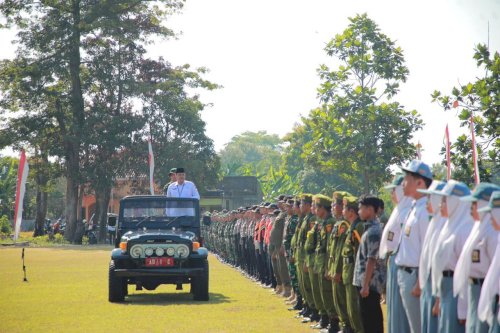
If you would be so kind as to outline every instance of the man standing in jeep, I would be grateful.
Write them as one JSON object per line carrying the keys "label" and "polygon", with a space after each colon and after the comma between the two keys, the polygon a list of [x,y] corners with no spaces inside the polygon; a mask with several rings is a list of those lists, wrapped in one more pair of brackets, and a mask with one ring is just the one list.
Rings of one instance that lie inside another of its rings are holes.
{"label": "man standing in jeep", "polygon": [[190,181],[185,180],[185,173],[184,168],[176,168],[176,177],[177,181],[169,185],[166,193],[167,197],[184,198],[194,198],[200,200],[200,196],[196,187],[194,183]]}

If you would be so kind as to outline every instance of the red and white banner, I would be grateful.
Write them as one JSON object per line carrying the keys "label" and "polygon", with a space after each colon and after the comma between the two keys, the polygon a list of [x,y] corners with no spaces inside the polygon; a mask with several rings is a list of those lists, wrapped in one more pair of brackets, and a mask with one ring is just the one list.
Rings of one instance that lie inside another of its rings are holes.
{"label": "red and white banner", "polygon": [[24,150],[22,150],[20,160],[18,172],[18,176],[16,192],[15,210],[14,217],[14,241],[17,241],[20,231],[22,219],[23,207],[23,203],[25,194],[27,177],[28,177],[29,168]]}
{"label": "red and white banner", "polygon": [[450,148],[451,148],[450,144],[450,140],[449,133],[448,124],[446,125],[445,134],[445,141],[446,151],[447,171],[447,180],[450,180],[451,178],[451,165]]}
{"label": "red and white banner", "polygon": [[480,179],[478,165],[477,149],[475,140],[474,121],[473,117],[473,113],[472,112],[470,119],[471,136],[472,144],[472,155],[473,159],[474,177],[475,183],[476,185],[480,183]]}
{"label": "red and white banner", "polygon": [[150,138],[148,141],[149,156],[148,160],[149,164],[150,178],[149,176],[150,183],[150,187],[151,195],[154,195],[154,176],[153,178],[154,172],[154,158],[151,140]]}

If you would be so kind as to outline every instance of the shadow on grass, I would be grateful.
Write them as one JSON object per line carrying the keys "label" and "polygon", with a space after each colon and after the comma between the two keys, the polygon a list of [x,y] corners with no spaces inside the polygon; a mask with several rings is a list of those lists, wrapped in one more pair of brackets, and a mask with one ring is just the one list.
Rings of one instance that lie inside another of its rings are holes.
{"label": "shadow on grass", "polygon": [[210,293],[209,301],[193,301],[193,295],[189,293],[156,293],[154,294],[133,294],[126,296],[125,301],[123,304],[128,305],[155,305],[168,306],[185,304],[194,305],[200,305],[213,304],[228,303],[232,302],[230,298],[222,294],[218,293]]}

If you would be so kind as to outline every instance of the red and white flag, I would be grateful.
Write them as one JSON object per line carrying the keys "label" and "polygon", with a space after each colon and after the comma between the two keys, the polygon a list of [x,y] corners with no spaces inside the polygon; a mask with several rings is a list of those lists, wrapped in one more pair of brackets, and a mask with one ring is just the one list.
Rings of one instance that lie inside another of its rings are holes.
{"label": "red and white flag", "polygon": [[447,123],[445,130],[445,141],[446,151],[447,171],[447,180],[450,180],[451,178],[451,167],[450,148],[450,141],[448,125]]}
{"label": "red and white flag", "polygon": [[26,151],[22,150],[20,160],[18,172],[18,176],[16,192],[15,208],[14,219],[14,241],[17,241],[20,231],[22,219],[23,207],[23,203],[25,194],[27,177],[28,177],[29,167],[26,158],[25,152]]}
{"label": "red and white flag", "polygon": [[473,165],[474,171],[474,177],[475,183],[476,185],[480,183],[480,179],[478,166],[478,162],[477,149],[475,140],[474,121],[473,114],[472,112],[470,119],[471,136],[472,146]]}
{"label": "red and white flag", "polygon": [[148,139],[149,159],[148,157],[150,175],[149,177],[150,183],[150,187],[151,195],[154,195],[154,156],[152,146],[151,139]]}

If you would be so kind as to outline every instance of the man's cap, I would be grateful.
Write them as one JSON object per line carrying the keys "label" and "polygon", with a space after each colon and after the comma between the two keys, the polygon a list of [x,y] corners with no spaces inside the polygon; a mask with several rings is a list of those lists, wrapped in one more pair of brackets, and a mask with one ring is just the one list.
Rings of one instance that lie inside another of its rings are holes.
{"label": "man's cap", "polygon": [[301,201],[305,202],[306,203],[312,203],[312,199],[313,195],[312,194],[304,193],[300,196]]}
{"label": "man's cap", "polygon": [[332,196],[333,200],[331,200],[337,204],[342,204],[343,198],[347,196],[351,196],[353,195],[348,192],[344,191],[335,191]]}
{"label": "man's cap", "polygon": [[273,211],[274,216],[275,215],[279,215],[281,211],[278,209],[277,209]]}
{"label": "man's cap", "polygon": [[345,196],[343,199],[343,203],[344,207],[346,207],[352,209],[356,211],[358,210],[358,198],[354,196]]}
{"label": "man's cap", "polygon": [[284,194],[282,194],[280,195],[276,198],[277,203],[278,202],[284,202],[284,201],[286,197],[286,195]]}
{"label": "man's cap", "polygon": [[373,195],[363,195],[359,198],[358,203],[364,206],[371,206],[375,208],[375,210],[378,210],[380,207],[380,199],[377,197]]}
{"label": "man's cap", "polygon": [[408,165],[404,167],[400,167],[403,171],[411,173],[420,175],[422,177],[432,180],[433,176],[430,167],[425,163],[419,160],[412,160]]}
{"label": "man's cap", "polygon": [[396,174],[394,177],[392,182],[390,182],[392,183],[383,187],[386,189],[392,189],[402,184],[402,183],[404,179],[404,175],[402,174]]}
{"label": "man's cap", "polygon": [[465,183],[454,180],[449,180],[443,188],[439,191],[436,190],[431,193],[443,196],[454,196],[463,197],[471,194],[470,190]]}
{"label": "man's cap", "polygon": [[483,212],[490,211],[493,209],[495,209],[500,208],[500,191],[496,191],[491,194],[491,196],[489,202],[487,206],[477,210],[479,211],[477,212]]}
{"label": "man's cap", "polygon": [[274,209],[278,209],[279,207],[275,204],[274,203],[270,204],[267,208]]}
{"label": "man's cap", "polygon": [[169,175],[174,174],[177,172],[177,168],[171,168],[169,172]]}
{"label": "man's cap", "polygon": [[446,184],[446,182],[438,180],[433,180],[433,181],[429,187],[428,189],[417,189],[418,192],[426,194],[435,194],[436,191],[441,191],[444,187]]}
{"label": "man's cap", "polygon": [[185,172],[184,168],[177,168],[176,171],[176,173],[185,173]]}
{"label": "man's cap", "polygon": [[471,194],[460,198],[460,200],[467,201],[472,201],[474,202],[479,200],[488,201],[489,201],[491,196],[493,192],[498,191],[500,191],[500,186],[499,186],[495,184],[484,182],[482,182],[477,185],[474,189]]}
{"label": "man's cap", "polygon": [[253,212],[256,213],[260,213],[260,208],[258,207],[254,209]]}
{"label": "man's cap", "polygon": [[313,201],[316,205],[327,208],[332,206],[332,201],[329,197],[322,194],[318,194],[313,196]]}
{"label": "man's cap", "polygon": [[287,199],[285,203],[288,205],[293,206],[295,202],[295,200],[291,198],[289,199]]}

